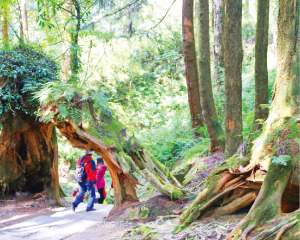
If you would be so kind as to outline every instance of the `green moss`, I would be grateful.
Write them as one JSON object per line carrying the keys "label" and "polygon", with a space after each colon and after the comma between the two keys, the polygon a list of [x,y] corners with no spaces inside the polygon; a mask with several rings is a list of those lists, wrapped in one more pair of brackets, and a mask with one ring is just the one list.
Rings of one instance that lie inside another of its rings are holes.
{"label": "green moss", "polygon": [[198,163],[196,163],[189,171],[185,176],[183,183],[186,184],[190,182],[195,176],[196,173],[199,172],[207,166],[208,165],[202,162]]}
{"label": "green moss", "polygon": [[182,178],[183,178],[181,182],[187,177],[185,177],[191,169],[195,163],[199,158],[194,156],[195,157],[187,158],[189,159],[185,159],[178,165],[177,165],[171,173],[176,177],[178,176],[182,176]]}
{"label": "green moss", "polygon": [[139,215],[142,219],[146,219],[148,216],[150,211],[148,207],[144,206],[143,205],[140,209],[140,211]]}
{"label": "green moss", "polygon": [[131,166],[129,160],[128,162],[128,157],[131,158],[128,156],[123,152],[122,152],[118,154],[116,152],[115,155],[124,173],[129,173],[131,169]]}
{"label": "green moss", "polygon": [[169,184],[165,184],[164,188],[166,191],[171,193],[171,199],[179,199],[183,197],[183,193],[179,190],[173,185]]}
{"label": "green moss", "polygon": [[135,230],[135,232],[144,236],[148,233],[154,229],[149,227],[145,225]]}
{"label": "green moss", "polygon": [[130,212],[130,214],[128,216],[127,220],[133,220],[135,218],[137,211],[132,210],[134,211]]}

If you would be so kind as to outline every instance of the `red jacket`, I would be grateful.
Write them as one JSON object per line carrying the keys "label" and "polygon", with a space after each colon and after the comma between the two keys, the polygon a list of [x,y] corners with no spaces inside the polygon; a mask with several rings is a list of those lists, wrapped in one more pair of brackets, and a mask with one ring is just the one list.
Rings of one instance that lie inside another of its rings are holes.
{"label": "red jacket", "polygon": [[97,166],[96,175],[97,185],[97,189],[104,188],[105,188],[105,182],[104,178],[105,172],[107,168],[106,165],[99,165]]}
{"label": "red jacket", "polygon": [[89,181],[93,183],[94,185],[96,182],[96,165],[94,161],[91,156],[87,155],[84,156],[78,160],[77,165],[76,167],[80,165],[81,163],[81,159],[83,159],[83,162],[84,164],[87,163],[85,166],[85,170],[87,177],[86,182]]}

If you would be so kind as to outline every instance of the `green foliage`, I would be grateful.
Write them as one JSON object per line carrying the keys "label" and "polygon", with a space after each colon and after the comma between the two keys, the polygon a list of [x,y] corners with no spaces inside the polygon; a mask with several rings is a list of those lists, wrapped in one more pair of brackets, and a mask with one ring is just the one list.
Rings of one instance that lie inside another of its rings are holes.
{"label": "green foliage", "polygon": [[168,166],[171,166],[181,159],[185,156],[190,156],[191,158],[193,153],[198,153],[196,154],[207,152],[209,145],[209,138],[201,138],[198,143],[193,137],[193,132],[189,124],[189,119],[185,119],[185,124],[183,124],[182,114],[177,115],[179,116],[174,116],[174,119],[164,126],[159,126],[150,128],[149,130],[145,129],[139,133],[138,137],[140,138],[145,145],[158,160]]}
{"label": "green foliage", "polygon": [[253,24],[249,22],[245,23],[244,23],[242,27],[242,38],[248,40],[248,41],[250,40],[254,41],[256,28],[255,24]]}
{"label": "green foliage", "polygon": [[13,48],[10,50],[0,50],[0,81],[1,85],[0,112],[0,116],[9,111],[21,111],[27,114],[33,115],[35,110],[39,107],[38,102],[34,99],[32,97],[35,92],[42,88],[44,84],[58,80],[58,68],[54,61],[46,56],[40,51],[35,50],[29,47],[24,47],[18,46]]}
{"label": "green foliage", "polygon": [[287,155],[281,155],[277,156],[273,156],[272,159],[272,163],[274,163],[278,165],[282,165],[287,166],[287,162],[291,160],[291,156]]}
{"label": "green foliage", "polygon": [[[90,117],[88,112],[85,112],[83,108],[82,109],[83,104],[87,104],[92,103],[94,107],[99,114],[103,113],[106,115],[111,115],[112,111],[108,107],[107,100],[104,93],[99,89],[95,91],[87,86],[81,87],[76,83],[68,83],[57,81],[47,83],[38,91],[34,95],[34,99],[38,100],[42,107],[37,111],[37,115],[42,116],[42,120],[46,122],[50,121],[54,116],[55,114],[59,114],[58,116],[58,120],[63,120],[69,118],[78,123],[86,117]],[[44,109],[44,106],[51,106],[51,104],[55,104],[56,109],[52,109],[49,112],[48,109]]]}

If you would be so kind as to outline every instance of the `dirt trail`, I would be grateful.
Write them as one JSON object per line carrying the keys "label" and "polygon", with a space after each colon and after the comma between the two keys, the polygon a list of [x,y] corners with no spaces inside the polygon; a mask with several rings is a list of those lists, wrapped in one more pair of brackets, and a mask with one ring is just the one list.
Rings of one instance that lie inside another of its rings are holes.
{"label": "dirt trail", "polygon": [[95,204],[96,211],[86,212],[86,204],[81,203],[76,210],[75,214],[70,207],[57,210],[57,212],[51,215],[43,215],[5,227],[0,230],[0,239],[21,240],[19,239],[38,240],[59,240],[64,239],[71,240],[98,239],[95,237],[104,237],[103,233],[106,235],[104,239],[120,239],[124,231],[128,230],[131,226],[114,222],[105,222],[104,219],[112,208],[114,205],[103,205]]}

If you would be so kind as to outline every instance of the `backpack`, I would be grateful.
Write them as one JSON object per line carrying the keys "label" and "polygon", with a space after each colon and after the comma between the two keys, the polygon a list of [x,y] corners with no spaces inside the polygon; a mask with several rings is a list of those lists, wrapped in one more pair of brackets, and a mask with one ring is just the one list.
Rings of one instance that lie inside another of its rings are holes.
{"label": "backpack", "polygon": [[88,162],[84,164],[83,163],[83,158],[81,158],[81,163],[76,169],[74,175],[75,181],[79,183],[84,182],[87,178],[87,176],[85,170],[85,166]]}

